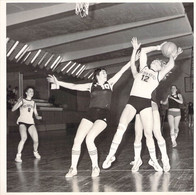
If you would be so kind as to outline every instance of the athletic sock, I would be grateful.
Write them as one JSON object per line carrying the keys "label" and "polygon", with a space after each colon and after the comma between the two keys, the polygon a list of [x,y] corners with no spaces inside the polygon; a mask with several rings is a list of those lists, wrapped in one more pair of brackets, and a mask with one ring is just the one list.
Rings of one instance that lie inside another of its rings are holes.
{"label": "athletic sock", "polygon": [[161,143],[158,143],[159,148],[161,152],[162,158],[163,159],[169,158],[168,157],[166,148],[166,144],[165,141]]}
{"label": "athletic sock", "polygon": [[156,154],[155,147],[153,148],[148,148],[151,160],[152,159],[155,163],[157,161]]}
{"label": "athletic sock", "polygon": [[78,151],[72,149],[72,160],[71,164],[72,162],[71,166],[73,169],[77,169],[78,159],[79,161],[80,153],[82,151],[78,150]]}
{"label": "athletic sock", "polygon": [[91,159],[92,165],[92,167],[98,167],[98,155],[97,148],[93,149],[95,150],[88,151],[89,155]]}
{"label": "athletic sock", "polygon": [[135,160],[139,158],[141,158],[141,152],[142,144],[141,143],[139,144],[134,144],[134,160]]}

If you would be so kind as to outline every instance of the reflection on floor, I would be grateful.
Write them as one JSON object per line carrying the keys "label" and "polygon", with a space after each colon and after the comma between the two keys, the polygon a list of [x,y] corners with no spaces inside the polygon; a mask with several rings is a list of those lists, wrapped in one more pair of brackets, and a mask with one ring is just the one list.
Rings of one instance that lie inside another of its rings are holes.
{"label": "reflection on floor", "polygon": [[[138,172],[132,174],[130,163],[133,159],[133,148],[134,132],[132,123],[124,136],[123,141],[117,153],[117,160],[110,169],[106,170],[101,169],[101,173],[99,177],[95,178],[91,178],[91,165],[90,160],[84,143],[82,147],[82,152],[78,167],[78,175],[73,178],[67,179],[64,177],[69,168],[71,151],[75,131],[63,130],[61,131],[39,132],[39,136],[40,142],[39,151],[42,156],[41,160],[34,159],[32,152],[32,142],[30,137],[25,145],[22,158],[24,162],[15,164],[14,160],[17,146],[19,140],[19,136],[18,132],[10,132],[7,139],[7,192],[194,192],[194,184],[193,180],[194,176],[193,163],[193,128],[189,128],[183,123],[180,124],[180,133],[177,141],[179,145],[175,148],[172,148],[169,136],[169,131],[168,124],[165,122],[163,134],[166,140],[168,153],[171,165],[171,171],[167,173],[163,173],[155,172],[153,168],[148,165],[149,155],[145,143],[145,139],[143,139],[143,144],[142,157],[143,163]],[[97,138],[96,143],[99,153],[99,163],[100,167],[107,154],[115,129],[109,129],[109,128]],[[157,156],[161,165],[161,158],[159,150],[157,148]]]}

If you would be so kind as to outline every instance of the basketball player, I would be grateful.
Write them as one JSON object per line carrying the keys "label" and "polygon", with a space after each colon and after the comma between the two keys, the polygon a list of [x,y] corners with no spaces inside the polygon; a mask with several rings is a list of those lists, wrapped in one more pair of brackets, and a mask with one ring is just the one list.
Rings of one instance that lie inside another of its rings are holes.
{"label": "basketball player", "polygon": [[19,126],[19,130],[21,139],[18,145],[18,151],[16,155],[15,161],[18,162],[22,162],[21,155],[24,145],[27,139],[27,129],[33,141],[33,149],[34,149],[33,153],[35,157],[35,158],[40,159],[41,157],[39,153],[38,152],[38,134],[35,125],[33,117],[33,112],[37,120],[41,120],[43,118],[42,117],[38,115],[35,101],[32,100],[32,98],[34,94],[34,89],[31,87],[27,87],[24,91],[25,98],[20,97],[14,106],[13,105],[12,111],[14,111],[20,108],[20,115],[18,119],[17,118],[17,123]]}
{"label": "basketball player", "polygon": [[110,111],[111,99],[112,95],[113,87],[127,69],[130,68],[130,61],[122,67],[120,71],[116,73],[113,77],[107,80],[107,73],[105,69],[96,69],[94,72],[94,83],[78,84],[70,83],[58,81],[55,76],[50,75],[47,79],[49,83],[55,84],[59,89],[59,86],[73,90],[84,91],[90,91],[90,103],[89,110],[86,115],[81,121],[78,128],[74,139],[74,143],[72,149],[71,167],[65,177],[72,177],[77,175],[77,166],[81,151],[81,145],[86,137],[86,143],[89,155],[91,159],[92,165],[92,172],[91,177],[95,177],[99,176],[100,170],[98,163],[98,155],[97,148],[94,142],[95,138],[107,127],[107,119]]}
{"label": "basketball player", "polygon": [[[167,153],[166,143],[165,140],[162,135],[161,131],[161,127],[160,116],[158,106],[159,105],[158,101],[156,97],[156,93],[157,89],[155,89],[152,94],[151,101],[152,108],[153,114],[153,133],[158,143],[159,148],[161,152],[162,158],[163,168],[164,172],[168,172],[170,170],[170,166],[169,159]],[[132,170],[134,172],[138,171],[142,163],[141,156],[141,149],[142,147],[141,142],[143,135],[143,129],[142,122],[141,122],[139,114],[136,115],[135,128],[135,132],[134,151],[134,155],[135,153],[134,160],[129,164],[133,165]],[[182,49],[180,48],[178,48],[178,50],[175,56],[174,55],[174,59],[176,59],[178,55],[182,53]],[[166,64],[163,60],[162,62],[162,66],[165,66]],[[150,166],[152,164],[151,160],[150,158],[149,162]],[[165,80],[168,75],[168,73],[164,78],[163,80]],[[134,162],[140,162],[139,164]],[[136,160],[139,158],[140,158],[140,160]]]}
{"label": "basketball player", "polygon": [[[121,115],[118,127],[111,144],[109,153],[106,158],[102,166],[105,170],[111,166],[111,163],[115,161],[115,154],[126,130],[128,125],[132,120],[136,114],[140,114],[136,116],[140,118],[141,122],[144,129],[144,133],[146,138],[146,142],[149,152],[151,160],[150,161],[150,165],[153,166],[156,171],[162,171],[162,169],[158,163],[156,156],[155,146],[152,134],[153,126],[153,117],[151,103],[151,97],[152,93],[156,88],[161,80],[166,76],[175,65],[174,60],[175,56],[171,55],[168,62],[166,66],[162,67],[162,60],[156,60],[152,61],[148,69],[147,62],[147,54],[153,51],[160,50],[165,43],[165,42],[160,45],[147,47],[141,49],[140,58],[140,62],[139,73],[137,70],[135,64],[135,55],[140,46],[137,41],[137,37],[132,39],[133,51],[131,61],[131,68],[134,78],[134,82],[130,94],[130,98]],[[137,158],[137,163],[135,160],[135,164],[141,165],[141,158]]]}
{"label": "basketball player", "polygon": [[173,85],[171,87],[171,93],[167,98],[165,101],[161,101],[161,104],[168,104],[169,108],[168,109],[168,121],[170,129],[170,135],[172,143],[172,147],[176,147],[177,146],[177,142],[176,141],[179,131],[179,125],[181,117],[180,103],[181,104],[183,104],[183,100],[182,96],[178,91],[177,86]]}

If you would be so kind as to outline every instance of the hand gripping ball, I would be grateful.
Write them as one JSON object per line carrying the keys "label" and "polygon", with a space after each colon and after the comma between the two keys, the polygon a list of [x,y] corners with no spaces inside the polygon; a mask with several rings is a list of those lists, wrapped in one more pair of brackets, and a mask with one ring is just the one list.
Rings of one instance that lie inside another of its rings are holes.
{"label": "hand gripping ball", "polygon": [[164,44],[161,48],[162,53],[164,56],[169,58],[171,55],[175,55],[177,52],[177,46],[172,42],[168,42]]}

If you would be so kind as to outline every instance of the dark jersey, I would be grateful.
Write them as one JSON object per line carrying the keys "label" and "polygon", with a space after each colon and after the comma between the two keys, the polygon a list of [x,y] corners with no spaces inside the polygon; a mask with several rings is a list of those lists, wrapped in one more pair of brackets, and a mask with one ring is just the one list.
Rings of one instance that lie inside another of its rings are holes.
{"label": "dark jersey", "polygon": [[[169,108],[180,108],[180,104],[174,100],[169,97],[168,100],[169,104]],[[174,96],[175,95],[171,95],[172,97],[178,100],[179,100],[179,99],[178,95]]]}
{"label": "dark jersey", "polygon": [[88,107],[92,108],[95,108],[110,109],[112,93],[112,90],[110,84],[106,81],[103,85],[103,86],[100,85],[96,83],[93,83],[91,88],[90,101],[90,106]]}

